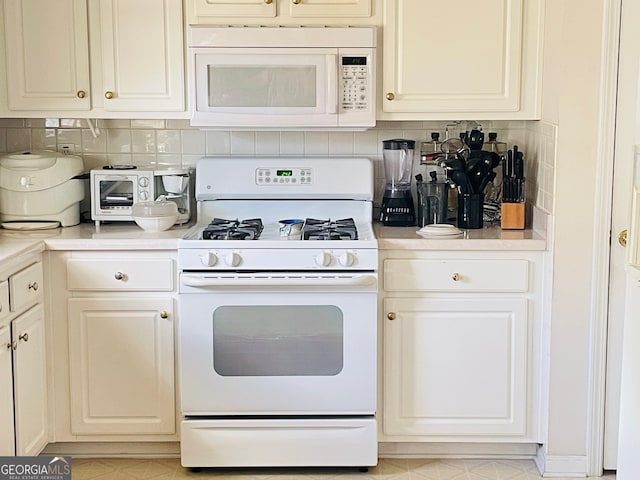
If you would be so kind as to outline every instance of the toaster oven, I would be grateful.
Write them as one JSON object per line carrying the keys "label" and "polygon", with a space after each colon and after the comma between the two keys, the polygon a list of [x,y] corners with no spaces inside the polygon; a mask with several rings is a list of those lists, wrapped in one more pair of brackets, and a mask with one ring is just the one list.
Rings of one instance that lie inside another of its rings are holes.
{"label": "toaster oven", "polygon": [[95,222],[106,221],[133,221],[132,214],[132,205],[137,202],[156,200],[154,170],[145,168],[127,169],[110,168],[110,169],[90,170],[91,208],[91,217]]}

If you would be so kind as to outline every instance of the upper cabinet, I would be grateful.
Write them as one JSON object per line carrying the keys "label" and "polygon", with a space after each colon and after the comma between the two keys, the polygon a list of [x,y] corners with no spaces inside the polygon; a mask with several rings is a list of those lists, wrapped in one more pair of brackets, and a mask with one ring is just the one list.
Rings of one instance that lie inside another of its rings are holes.
{"label": "upper cabinet", "polygon": [[4,25],[6,49],[6,64],[8,99],[8,108],[15,111],[32,110],[69,110],[86,111],[91,108],[90,93],[89,59],[86,0],[59,0],[52,2],[45,0],[4,0]]}
{"label": "upper cabinet", "polygon": [[505,119],[539,119],[540,102],[543,0],[488,0],[481,2],[473,0],[389,0],[382,3],[384,28],[381,76],[382,87],[379,91],[379,120],[430,120],[465,119],[472,120]]}
{"label": "upper cabinet", "polygon": [[237,22],[240,17],[244,23],[251,24],[255,22],[272,24],[288,24],[315,23],[313,19],[332,19],[334,23],[346,24],[354,23],[354,19],[371,17],[372,11],[372,0],[186,0],[189,24],[205,23],[220,23],[220,18],[227,18],[230,23]]}
{"label": "upper cabinet", "polygon": [[185,111],[182,5],[178,0],[60,0],[54,2],[43,0],[4,0],[4,12],[8,110],[23,115],[30,111],[37,115],[56,114],[70,112],[79,117],[85,116],[111,118],[119,116],[118,112],[137,113]]}

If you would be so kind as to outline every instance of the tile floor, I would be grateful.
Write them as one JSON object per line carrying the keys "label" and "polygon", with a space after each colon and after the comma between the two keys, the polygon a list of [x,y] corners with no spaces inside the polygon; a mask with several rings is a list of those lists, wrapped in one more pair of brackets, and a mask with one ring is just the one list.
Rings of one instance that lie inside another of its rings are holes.
{"label": "tile floor", "polygon": [[[74,458],[72,465],[72,480],[175,480],[184,479],[199,480],[216,479],[239,480],[328,480],[341,479],[364,480],[530,480],[541,479],[533,462],[526,460],[454,460],[402,459],[381,459],[379,464],[363,474],[356,469],[283,469],[279,468],[259,469],[204,469],[196,473],[183,468],[177,458],[161,459],[113,459],[109,458],[91,459]],[[590,477],[590,480],[602,479],[615,480],[615,474],[611,473],[601,477]]]}

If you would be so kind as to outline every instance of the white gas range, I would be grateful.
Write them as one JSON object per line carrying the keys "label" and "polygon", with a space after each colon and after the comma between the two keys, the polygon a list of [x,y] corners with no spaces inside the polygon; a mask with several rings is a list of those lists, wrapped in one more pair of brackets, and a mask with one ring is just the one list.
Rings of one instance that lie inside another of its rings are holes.
{"label": "white gas range", "polygon": [[[180,302],[180,350],[179,359],[182,411],[181,462],[186,467],[281,466],[371,466],[377,464],[376,389],[377,244],[372,227],[373,167],[370,160],[361,158],[202,158],[196,166],[197,223],[178,244],[178,258]],[[281,233],[282,220],[303,220],[302,228],[291,236]]]}

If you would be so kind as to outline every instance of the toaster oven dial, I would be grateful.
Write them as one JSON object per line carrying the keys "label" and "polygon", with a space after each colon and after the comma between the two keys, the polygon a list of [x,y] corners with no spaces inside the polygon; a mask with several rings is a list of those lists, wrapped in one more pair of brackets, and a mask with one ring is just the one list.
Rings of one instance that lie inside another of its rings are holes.
{"label": "toaster oven dial", "polygon": [[140,186],[145,188],[149,186],[149,179],[146,177],[140,177],[138,181],[138,183]]}
{"label": "toaster oven dial", "polygon": [[218,261],[217,255],[214,252],[210,251],[201,256],[201,261],[203,265],[211,267],[216,265]]}

